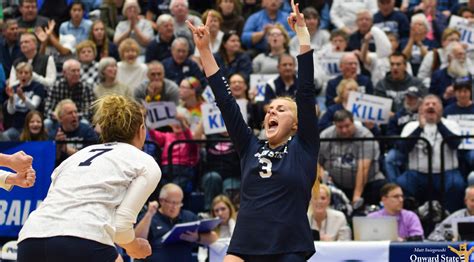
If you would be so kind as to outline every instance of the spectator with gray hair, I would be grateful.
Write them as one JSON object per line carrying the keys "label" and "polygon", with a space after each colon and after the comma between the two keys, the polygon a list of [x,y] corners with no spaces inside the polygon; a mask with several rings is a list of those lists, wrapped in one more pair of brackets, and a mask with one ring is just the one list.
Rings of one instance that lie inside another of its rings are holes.
{"label": "spectator with gray hair", "polygon": [[448,58],[448,65],[446,68],[440,69],[434,72],[431,77],[431,81],[429,89],[429,92],[436,95],[442,99],[444,107],[455,102],[455,97],[453,85],[453,81],[455,78],[468,76],[470,74],[474,74],[474,66],[466,56],[466,51],[462,43],[456,42],[452,42],[446,47],[446,51]]}
{"label": "spectator with gray hair", "polygon": [[20,62],[16,67],[16,72],[19,83],[14,86],[7,86],[5,91],[8,97],[6,111],[11,117],[11,124],[13,125],[2,133],[2,140],[16,141],[18,140],[23,127],[27,113],[32,110],[37,110],[41,104],[46,95],[43,85],[33,80],[33,67],[28,62]]}
{"label": "spectator with gray hair", "polygon": [[168,14],[163,14],[158,17],[156,22],[158,34],[153,38],[149,44],[146,49],[145,56],[145,62],[148,63],[154,60],[161,61],[171,56],[171,45],[175,38],[174,31],[174,20],[172,16]]}
{"label": "spectator with gray hair", "polygon": [[202,85],[206,85],[207,81],[199,67],[197,63],[193,61],[188,57],[190,49],[189,44],[186,38],[182,37],[177,37],[179,38],[174,39],[171,46],[171,57],[166,58],[162,62],[166,73],[165,77],[173,81],[178,85],[179,85],[184,78],[192,76],[198,78]]}
{"label": "spectator with gray hair", "polygon": [[121,95],[131,98],[132,97],[132,93],[131,89],[127,86],[121,83],[117,79],[117,64],[116,60],[112,57],[106,57],[102,58],[98,64],[98,68],[99,84],[96,85],[93,90],[95,97],[98,99],[106,95],[114,94]]}
{"label": "spectator with gray hair", "polygon": [[430,50],[439,46],[439,45],[436,41],[430,40],[426,37],[430,28],[427,18],[424,14],[420,13],[412,16],[410,26],[410,30],[409,39],[401,39],[401,48],[402,52],[407,58],[410,62],[413,70],[413,75],[416,76],[419,68],[424,57],[428,52]]}
{"label": "spectator with gray hair", "polygon": [[[58,151],[56,156],[57,164],[61,162],[87,145],[94,144],[99,141],[98,137],[93,128],[79,119],[78,109],[75,102],[72,100],[67,98],[58,102],[54,111],[58,121],[48,130],[48,136],[50,140],[65,142],[68,141],[75,141],[76,143],[70,144],[62,143],[58,143],[57,147]],[[85,144],[79,143],[76,142],[85,142]]]}
{"label": "spectator with gray hair", "polygon": [[[80,63],[74,59],[68,59],[63,65],[63,76],[58,78],[52,88],[49,89],[45,104],[45,117],[52,119],[57,119],[53,112],[54,109],[59,102],[64,99],[71,99],[77,105],[79,117],[86,121],[90,121],[91,115],[90,107],[95,98],[91,86],[80,81]],[[47,129],[51,126],[51,122],[47,125],[46,125]]]}
{"label": "spectator with gray hair", "polygon": [[143,81],[133,93],[134,98],[139,102],[150,102],[167,101],[174,102],[178,107],[179,103],[179,94],[178,85],[171,80],[165,78],[165,71],[164,67],[162,63],[157,61],[153,61],[148,64],[147,79]]}
{"label": "spectator with gray hair", "polygon": [[[171,0],[169,6],[171,15],[174,19],[174,35],[176,36],[183,37],[187,39],[189,45],[193,45],[194,41],[193,41],[191,32],[188,28],[185,22],[188,20],[195,26],[203,25],[200,17],[193,15],[189,13],[189,0]],[[194,50],[194,46],[191,46],[190,50]]]}

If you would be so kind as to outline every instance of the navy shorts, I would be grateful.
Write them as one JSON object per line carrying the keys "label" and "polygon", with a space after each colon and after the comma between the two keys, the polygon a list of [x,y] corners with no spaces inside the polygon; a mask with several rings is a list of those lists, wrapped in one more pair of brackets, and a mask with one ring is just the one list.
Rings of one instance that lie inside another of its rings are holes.
{"label": "navy shorts", "polygon": [[29,238],[22,241],[18,244],[18,262],[62,262],[66,261],[71,262],[82,262],[86,261],[91,262],[114,262],[118,255],[115,247],[107,245],[91,240],[69,236],[56,236],[58,237],[40,238]]}

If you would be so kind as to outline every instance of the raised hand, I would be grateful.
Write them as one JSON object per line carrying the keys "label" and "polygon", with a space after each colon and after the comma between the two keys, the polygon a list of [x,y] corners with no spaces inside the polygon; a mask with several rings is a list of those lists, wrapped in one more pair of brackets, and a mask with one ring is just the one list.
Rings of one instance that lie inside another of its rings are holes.
{"label": "raised hand", "polygon": [[158,202],[156,201],[152,201],[148,203],[148,207],[147,212],[151,214],[149,215],[153,215],[156,214],[156,213],[158,209]]}
{"label": "raised hand", "polygon": [[52,19],[48,21],[48,25],[45,32],[47,32],[45,33],[49,36],[53,33],[55,26],[56,25],[54,20]]}
{"label": "raised hand", "polygon": [[7,95],[9,98],[13,97],[14,93],[14,92],[13,88],[9,85],[7,85],[5,89],[5,91]]}
{"label": "raised hand", "polygon": [[295,25],[297,25],[299,27],[306,27],[304,16],[299,10],[299,3],[295,4],[294,1],[295,0],[292,0],[291,2],[292,10],[292,14],[291,12],[288,18],[288,23],[292,30],[295,31]]}
{"label": "raised hand", "polygon": [[48,38],[48,36],[45,30],[41,27],[36,27],[35,30],[35,34],[39,41],[42,43],[46,42]]}
{"label": "raised hand", "polygon": [[212,17],[212,13],[209,13],[207,17],[205,25],[196,27],[188,20],[186,20],[187,25],[193,34],[193,37],[195,44],[199,51],[203,50],[210,49],[209,45],[210,41],[209,25],[210,25]]}

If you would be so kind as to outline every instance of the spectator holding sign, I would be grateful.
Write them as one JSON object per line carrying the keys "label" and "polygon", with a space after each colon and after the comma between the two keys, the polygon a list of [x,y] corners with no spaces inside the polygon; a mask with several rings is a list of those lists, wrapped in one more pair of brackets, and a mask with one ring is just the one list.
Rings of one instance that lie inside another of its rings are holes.
{"label": "spectator holding sign", "polygon": [[[446,118],[460,123],[459,120],[474,121],[474,105],[472,101],[472,77],[463,77],[455,79],[453,84],[454,94],[456,98],[456,102],[446,107],[443,114]],[[467,175],[470,171],[474,170],[474,150],[460,149],[458,152],[460,164],[460,169],[463,175]]]}
{"label": "spectator holding sign", "polygon": [[107,96],[95,102],[94,124],[101,127],[101,139],[105,143],[88,147],[69,158],[53,172],[51,185],[47,195],[40,207],[31,213],[19,234],[18,261],[96,261],[113,262],[118,256],[114,242],[126,249],[128,255],[134,258],[144,258],[152,254],[148,240],[134,236],[133,224],[141,208],[160,180],[161,172],[159,167],[152,157],[141,151],[145,140],[145,128],[142,107],[134,101],[121,96]]}
{"label": "spectator holding sign", "polygon": [[240,208],[234,233],[224,261],[304,261],[314,254],[314,245],[308,220],[305,215],[311,198],[311,188],[316,178],[315,172],[319,149],[319,139],[317,127],[317,118],[314,106],[314,71],[312,52],[310,48],[310,36],[305,24],[304,17],[299,11],[298,6],[292,1],[293,12],[288,19],[289,26],[297,33],[300,42],[299,69],[298,76],[299,84],[295,102],[291,99],[282,97],[271,101],[263,123],[268,141],[259,141],[246,124],[235,100],[226,90],[229,86],[213,57],[209,47],[209,18],[205,26],[195,27],[188,23],[193,32],[194,40],[200,52],[205,73],[208,78],[231,139],[232,139],[241,160],[242,183]]}
{"label": "spectator holding sign", "polygon": [[195,167],[199,160],[199,149],[198,144],[182,143],[173,147],[172,154],[172,163],[168,162],[169,147],[174,141],[181,140],[192,140],[193,136],[188,123],[190,116],[186,109],[179,108],[175,118],[176,122],[169,125],[173,132],[164,132],[156,130],[149,130],[149,133],[152,140],[161,147],[162,155],[161,153],[162,184],[173,183],[179,185],[186,192],[191,192],[193,188],[192,182],[196,172]]}
{"label": "spectator holding sign", "polygon": [[352,79],[348,79],[346,80],[342,80],[339,84],[337,88],[337,95],[335,99],[335,104],[331,105],[326,111],[320,119],[318,128],[322,131],[332,125],[333,125],[333,117],[336,112],[342,109],[346,109],[350,91],[356,91],[360,90],[356,81]]}

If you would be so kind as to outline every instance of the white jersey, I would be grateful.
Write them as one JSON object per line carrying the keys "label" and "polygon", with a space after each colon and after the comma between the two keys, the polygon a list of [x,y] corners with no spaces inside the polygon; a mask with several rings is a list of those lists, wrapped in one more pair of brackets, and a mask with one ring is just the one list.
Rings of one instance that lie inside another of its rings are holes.
{"label": "white jersey", "polygon": [[111,246],[115,243],[122,244],[131,242],[135,237],[133,227],[138,214],[148,197],[155,189],[161,177],[161,170],[153,158],[130,144],[124,143],[108,143],[89,146],[71,156],[55,169],[51,177],[52,181],[47,196],[38,209],[31,213],[19,235],[19,242],[28,238],[41,238],[57,236],[73,236],[96,241]]}

